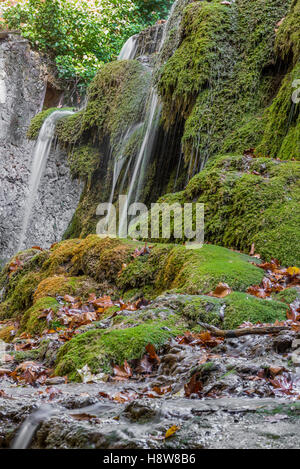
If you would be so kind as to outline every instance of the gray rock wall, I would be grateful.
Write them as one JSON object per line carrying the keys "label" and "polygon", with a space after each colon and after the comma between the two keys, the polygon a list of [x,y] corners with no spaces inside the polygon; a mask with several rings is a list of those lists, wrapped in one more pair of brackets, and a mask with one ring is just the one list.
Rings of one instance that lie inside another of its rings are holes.
{"label": "gray rock wall", "polygon": [[[45,95],[46,71],[40,56],[31,50],[27,41],[18,36],[10,36],[4,40],[0,40],[0,259],[6,259],[16,252],[20,235],[25,202],[28,191],[28,186],[32,156],[35,143],[27,140],[26,134],[31,118],[39,112],[42,108]],[[82,187],[76,181],[72,181],[66,160],[66,155],[58,149],[54,149],[51,153],[41,184],[27,235],[26,248],[34,245],[47,246],[60,239],[68,225],[78,203]]]}

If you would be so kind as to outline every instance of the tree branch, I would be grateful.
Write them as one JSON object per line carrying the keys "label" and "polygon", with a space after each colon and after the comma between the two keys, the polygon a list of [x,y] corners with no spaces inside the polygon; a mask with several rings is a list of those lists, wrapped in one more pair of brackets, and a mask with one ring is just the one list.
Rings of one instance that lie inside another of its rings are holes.
{"label": "tree branch", "polygon": [[216,337],[231,338],[236,338],[248,335],[261,335],[276,334],[283,331],[291,331],[290,327],[286,326],[274,326],[254,327],[225,331],[217,328],[206,323],[198,322],[199,325],[210,332]]}

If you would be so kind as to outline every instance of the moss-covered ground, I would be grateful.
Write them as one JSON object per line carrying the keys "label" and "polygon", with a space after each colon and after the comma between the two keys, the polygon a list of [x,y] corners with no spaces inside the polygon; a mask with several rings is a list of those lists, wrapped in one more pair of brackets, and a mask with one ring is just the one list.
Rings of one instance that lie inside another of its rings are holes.
{"label": "moss-covered ground", "polygon": [[[188,330],[199,330],[198,321],[207,322],[222,328],[234,328],[245,322],[271,322],[284,319],[287,308],[281,297],[274,300],[261,300],[244,293],[250,285],[261,283],[264,271],[253,264],[253,258],[218,246],[204,245],[202,249],[190,251],[183,246],[157,244],[153,246],[149,254],[137,257],[132,256],[137,247],[141,247],[142,243],[89,236],[89,238],[64,241],[54,246],[48,251],[29,250],[19,254],[15,259],[20,259],[22,263],[17,271],[11,272],[9,263],[2,272],[0,287],[4,289],[1,311],[1,319],[8,322],[1,327],[0,337],[8,341],[13,340],[12,331],[16,329],[16,339],[22,332],[38,337],[55,322],[55,314],[61,306],[61,301],[65,294],[86,299],[91,292],[100,295],[111,294],[115,299],[124,298],[131,299],[144,296],[153,301],[145,308],[124,315],[119,308],[109,309],[105,318],[117,311],[117,316],[113,316],[108,329],[104,329],[96,322],[87,330],[83,327],[76,336],[60,348],[56,362],[56,374],[69,375],[73,380],[78,378],[77,370],[88,364],[93,372],[110,371],[112,363],[122,364],[126,360],[141,358],[148,342],[160,348],[172,337],[178,336]],[[221,282],[227,282],[235,292],[223,299],[207,296]],[[53,313],[51,323],[46,323],[45,310]]]}

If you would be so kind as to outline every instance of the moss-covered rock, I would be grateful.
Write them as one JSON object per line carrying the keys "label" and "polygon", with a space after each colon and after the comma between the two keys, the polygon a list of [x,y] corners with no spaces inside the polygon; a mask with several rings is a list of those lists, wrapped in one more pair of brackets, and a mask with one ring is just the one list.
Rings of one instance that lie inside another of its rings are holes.
{"label": "moss-covered rock", "polygon": [[13,324],[9,323],[1,325],[0,330],[0,342],[1,340],[7,343],[11,342],[14,338],[15,336],[15,332],[16,328]]}
{"label": "moss-covered rock", "polygon": [[80,112],[60,122],[57,126],[56,133],[61,144],[67,147],[71,145],[89,139],[92,135],[100,144],[105,137],[109,137],[112,148],[116,149],[120,138],[128,129],[130,125],[138,122],[143,115],[145,103],[150,77],[150,73],[138,61],[119,61],[107,64],[101,68],[91,84],[88,91],[88,103],[85,109]]}
{"label": "moss-covered rock", "polygon": [[108,238],[102,239],[95,235],[91,235],[77,245],[73,252],[72,263],[72,272],[82,272],[86,275],[90,276],[99,282],[107,282],[111,284],[115,284],[118,275],[122,268],[123,264],[125,264],[130,260],[132,252],[132,247],[128,244],[124,243],[117,239],[112,239]]}
{"label": "moss-covered rock", "polygon": [[100,164],[100,160],[101,156],[98,149],[90,145],[85,145],[75,149],[70,150],[68,156],[68,160],[71,172],[73,177],[77,179],[87,180],[90,185],[92,176]]}
{"label": "moss-covered rock", "polygon": [[226,298],[221,299],[204,296],[197,296],[172,294],[160,297],[144,310],[133,313],[129,316],[117,316],[113,326],[105,331],[97,329],[78,335],[60,349],[57,358],[56,374],[63,376],[67,375],[72,379],[78,379],[77,370],[82,368],[87,364],[95,374],[101,371],[110,372],[112,363],[123,365],[125,360],[132,360],[141,358],[145,352],[145,348],[148,343],[152,343],[158,349],[174,337],[184,333],[188,330],[197,331],[201,330],[198,321],[205,322],[221,328],[235,329],[245,321],[255,323],[273,323],[277,320],[283,320],[286,316],[286,305],[273,301],[261,300],[243,293],[233,293]]}
{"label": "moss-covered rock", "polygon": [[300,63],[298,62],[290,73],[286,75],[279,91],[271,106],[267,109],[264,115],[264,125],[265,129],[261,143],[257,148],[257,154],[269,155],[272,157],[284,160],[295,159],[300,161],[300,107],[299,103],[293,102],[292,98],[293,92],[297,90],[293,86],[294,83],[299,83],[300,75]]}
{"label": "moss-covered rock", "polygon": [[183,330],[174,324],[170,329],[170,321],[150,321],[135,327],[129,327],[125,329],[115,329],[106,331],[94,330],[81,335],[73,339],[59,350],[57,359],[56,374],[61,376],[68,375],[72,380],[77,378],[77,370],[82,368],[87,364],[94,373],[101,371],[110,372],[112,363],[119,364],[123,364],[125,360],[140,359],[145,352],[145,347],[150,343],[158,348],[165,344],[170,338],[178,335]]}
{"label": "moss-covered rock", "polygon": [[245,291],[249,285],[262,282],[263,271],[250,263],[252,258],[217,246],[204,245],[202,249],[189,250],[182,246],[156,246],[148,257],[144,259],[137,258],[124,268],[118,277],[117,284],[124,291],[138,288],[142,288],[146,285],[153,285],[152,296],[167,290],[175,290],[179,292],[195,294],[207,293],[212,290],[221,282],[227,282],[236,290]]}
{"label": "moss-covered rock", "polygon": [[[31,120],[30,125],[27,132],[27,138],[31,140],[35,140],[37,139],[42,126],[45,120],[54,112],[61,109],[57,108],[50,108],[48,109],[43,111],[39,113]],[[70,110],[73,108],[65,108]]]}
{"label": "moss-covered rock", "polygon": [[98,288],[97,283],[90,278],[85,276],[75,277],[67,277],[63,275],[54,275],[56,276],[46,278],[40,282],[35,291],[34,296],[34,302],[45,297],[54,297],[68,295],[75,295],[85,299],[89,293],[96,292]]}
{"label": "moss-covered rock", "polygon": [[281,321],[286,319],[286,315],[287,309],[285,305],[280,302],[260,299],[244,293],[234,292],[226,298],[225,302],[226,306],[224,324],[224,328],[230,330],[235,329],[245,322],[250,322],[254,324],[261,323],[273,323],[277,320]]}
{"label": "moss-covered rock", "polygon": [[[43,276],[40,272],[41,267],[47,258],[49,252],[30,249],[16,255],[11,261],[4,266],[0,276],[0,289],[2,289],[2,301],[0,305],[0,319],[13,317],[17,317],[33,304],[33,297],[35,290],[43,277]],[[16,262],[17,259],[20,264],[19,268],[15,271],[10,270],[11,266]]]}
{"label": "moss-covered rock", "polygon": [[265,129],[261,143],[258,147],[256,151],[282,159],[293,159],[300,160],[300,104],[291,98],[294,92],[297,94],[297,90],[300,77],[300,33],[299,29],[300,13],[300,0],[293,0],[288,15],[283,19],[276,35],[275,50],[276,54],[284,63],[288,70],[277,95],[270,107],[267,109],[264,115]]}
{"label": "moss-covered rock", "polygon": [[46,310],[51,309],[55,313],[59,308],[59,304],[56,299],[50,297],[46,297],[36,301],[36,303],[29,309],[25,313],[22,318],[20,326],[20,332],[26,332],[30,334],[38,334],[47,328],[46,318],[40,318],[41,314]]}
{"label": "moss-covered rock", "polygon": [[[281,71],[274,67],[277,53],[274,49],[276,24],[287,14],[290,1],[275,0],[260,1],[237,0],[229,6],[217,0],[193,2],[186,8],[182,24],[182,41],[175,52],[162,68],[159,83],[159,89],[163,102],[163,118],[167,128],[180,118],[184,118],[186,122],[182,141],[186,160],[189,164],[189,173],[193,174],[203,167],[209,157],[217,153],[227,151],[241,151],[242,144],[254,148],[263,134],[263,123],[260,119],[264,109],[276,94]],[[244,135],[245,143],[239,138]]]}
{"label": "moss-covered rock", "polygon": [[300,299],[300,289],[298,288],[289,288],[277,293],[274,293],[272,296],[274,300],[283,302],[289,305],[293,303],[298,299]]}
{"label": "moss-covered rock", "polygon": [[277,32],[276,42],[275,45],[277,54],[283,58],[288,60],[291,58],[290,54],[292,53],[292,59],[294,64],[298,61],[300,54],[300,32],[299,28],[300,18],[300,4],[299,0],[292,0],[290,8],[288,15],[284,18],[280,27]]}
{"label": "moss-covered rock", "polygon": [[[294,248],[300,244],[298,225],[300,217],[300,167],[298,162],[281,162],[265,158],[252,158],[228,155],[219,157],[191,180],[185,191],[179,194],[182,203],[187,202],[194,202],[203,203],[205,207],[205,231],[206,241],[241,250],[250,253],[251,245],[255,242],[257,252],[265,259],[277,258],[284,264],[289,265],[300,264],[299,250]],[[162,197],[160,201],[173,203],[174,194]]]}

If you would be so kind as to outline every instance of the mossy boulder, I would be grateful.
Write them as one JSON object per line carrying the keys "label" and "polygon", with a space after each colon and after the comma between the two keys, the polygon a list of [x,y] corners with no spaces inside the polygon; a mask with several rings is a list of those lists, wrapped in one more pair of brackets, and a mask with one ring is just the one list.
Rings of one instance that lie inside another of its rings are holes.
{"label": "mossy boulder", "polygon": [[224,329],[235,329],[245,322],[250,322],[254,324],[261,323],[273,323],[277,320],[281,321],[286,320],[287,306],[279,302],[260,299],[244,293],[234,292],[226,298],[225,302],[226,308],[225,312]]}
{"label": "mossy boulder", "polygon": [[5,322],[0,328],[0,341],[3,341],[7,343],[11,342],[14,339],[15,335],[16,328],[13,324],[9,323],[5,324]]}
{"label": "mossy boulder", "polygon": [[292,97],[293,92],[296,92],[295,84],[299,83],[300,75],[300,63],[298,62],[290,73],[287,74],[283,81],[279,91],[276,97],[269,108],[265,112],[263,118],[265,128],[262,139],[256,150],[257,154],[269,155],[272,157],[287,160],[291,159],[300,160],[300,107],[299,103],[293,102]]}
{"label": "mossy boulder", "polygon": [[150,81],[150,74],[148,70],[137,61],[120,61],[107,64],[102,67],[97,74],[91,84],[88,91],[88,102],[86,108],[80,112],[58,123],[56,131],[57,136],[60,143],[68,149],[72,144],[87,141],[92,137],[100,144],[106,136],[108,137],[112,148],[117,149],[120,137],[128,130],[129,126],[138,122],[143,115],[147,92]]}
{"label": "mossy boulder", "polygon": [[153,321],[149,322],[133,327],[128,327],[125,329],[115,329],[106,331],[98,330],[93,330],[78,336],[62,347],[58,353],[56,370],[56,374],[61,376],[68,375],[72,379],[78,378],[77,374],[77,370],[82,368],[87,364],[94,373],[102,371],[107,372],[111,372],[111,363],[123,364],[125,360],[140,359],[145,352],[145,347],[150,343],[159,348],[167,342],[170,338],[178,335],[183,330],[179,327],[174,326],[170,328],[170,321],[164,321],[159,322]]}
{"label": "mossy boulder", "polygon": [[[181,202],[196,202],[204,204],[205,210],[205,233],[206,241],[246,252],[250,252],[252,244],[255,243],[256,251],[264,259],[277,258],[284,265],[300,265],[300,252],[294,247],[300,245],[300,238],[298,226],[300,217],[300,163],[295,161],[285,162],[276,161],[268,158],[251,158],[244,156],[232,156],[228,155],[219,157],[208,165],[206,169],[192,179],[185,190],[179,194]],[[159,202],[173,203],[174,193],[161,198]]]}
{"label": "mossy boulder", "polygon": [[286,316],[286,305],[273,301],[261,300],[243,293],[233,293],[226,298],[221,299],[204,296],[198,296],[171,294],[157,298],[151,305],[141,312],[133,313],[129,316],[117,316],[113,326],[106,330],[95,329],[76,336],[59,350],[56,363],[56,374],[63,376],[68,375],[70,379],[80,379],[76,371],[87,365],[95,373],[112,371],[111,367],[112,363],[121,365],[126,361],[142,358],[146,345],[150,343],[158,350],[172,338],[182,334],[188,330],[199,332],[202,328],[196,323],[205,322],[221,328],[235,329],[247,320],[253,323],[273,323],[277,320],[283,320]]}
{"label": "mossy boulder", "polygon": [[45,318],[40,318],[41,314],[46,310],[50,309],[55,313],[59,308],[59,304],[56,299],[49,297],[44,297],[44,298],[37,300],[35,304],[29,309],[25,313],[22,317],[20,325],[20,332],[26,332],[30,334],[39,334],[43,332],[48,326]]}
{"label": "mossy boulder", "polygon": [[[0,290],[2,290],[2,301],[0,305],[0,318],[4,319],[12,317],[16,317],[33,304],[33,297],[35,290],[43,277],[40,271],[41,267],[47,258],[48,256],[48,252],[35,249],[30,249],[17,254],[12,260],[5,265],[0,275]],[[16,271],[11,271],[11,267],[17,260],[20,264]]]}
{"label": "mossy boulder", "polygon": [[97,148],[89,144],[87,145],[82,145],[75,149],[71,149],[68,154],[68,160],[72,176],[75,178],[85,180],[90,184],[91,182],[92,176],[96,170],[99,166],[101,161],[101,155],[98,148]]}
{"label": "mossy boulder", "polygon": [[280,292],[276,293],[273,294],[272,297],[274,300],[279,301],[285,303],[289,305],[295,302],[297,299],[300,300],[300,288],[295,288],[291,287],[293,288],[288,288]]}

